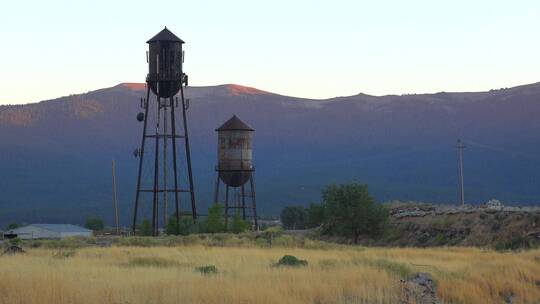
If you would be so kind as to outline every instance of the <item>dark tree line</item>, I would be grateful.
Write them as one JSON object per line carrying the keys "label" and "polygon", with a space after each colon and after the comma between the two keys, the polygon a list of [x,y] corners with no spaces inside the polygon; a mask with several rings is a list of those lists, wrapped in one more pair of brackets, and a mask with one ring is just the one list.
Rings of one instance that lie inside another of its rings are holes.
{"label": "dark tree line", "polygon": [[356,244],[361,236],[367,236],[373,238],[379,236],[383,233],[387,223],[388,217],[388,212],[384,206],[376,203],[369,194],[367,185],[352,183],[339,185],[330,185],[323,191],[321,204],[311,204],[306,208],[299,206],[289,206],[284,208],[281,213],[281,219],[282,223],[286,229],[300,229],[320,227],[323,234],[350,237]]}
{"label": "dark tree line", "polygon": [[[172,215],[169,219],[165,227],[165,231],[167,235],[186,235],[198,233],[223,233],[227,232],[234,233],[241,233],[250,229],[250,224],[242,219],[242,218],[238,212],[228,221],[228,225],[225,225],[223,210],[223,206],[220,204],[213,204],[208,210],[208,216],[201,221],[194,223],[191,216],[181,216],[178,225],[176,219],[176,215]],[[152,231],[150,221],[146,219],[137,227],[138,234],[144,236],[152,236]]]}

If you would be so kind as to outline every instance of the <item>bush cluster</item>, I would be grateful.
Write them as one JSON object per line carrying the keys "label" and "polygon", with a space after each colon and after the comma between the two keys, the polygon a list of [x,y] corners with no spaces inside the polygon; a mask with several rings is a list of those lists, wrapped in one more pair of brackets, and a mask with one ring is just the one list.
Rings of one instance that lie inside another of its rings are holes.
{"label": "bush cluster", "polygon": [[319,226],[322,224],[324,217],[324,211],[323,206],[319,204],[311,203],[306,209],[302,206],[288,206],[283,209],[280,215],[281,222],[286,229],[299,229],[314,228]]}
{"label": "bush cluster", "polygon": [[195,268],[195,272],[196,271],[204,275],[217,274],[218,272],[217,267],[213,265],[206,265],[204,266],[200,266]]}
{"label": "bush cluster", "polygon": [[297,257],[290,255],[285,255],[278,261],[276,265],[277,267],[284,266],[291,266],[295,267],[302,266],[307,266],[308,264],[309,263],[305,260],[298,259]]}
{"label": "bush cluster", "polygon": [[369,194],[367,186],[355,183],[338,185],[329,185],[323,193],[322,204],[311,204],[307,209],[300,206],[293,206],[285,207],[281,213],[281,220],[285,228],[290,229],[301,229],[321,226],[323,233],[336,236],[352,238],[355,244],[358,242],[360,236],[366,236],[372,238],[378,237],[382,235],[387,225],[389,215],[387,209],[382,205],[375,202]]}
{"label": "bush cluster", "polygon": [[[172,215],[169,219],[165,227],[165,233],[168,235],[179,235],[186,236],[191,234],[210,233],[226,233],[226,232],[238,234],[242,233],[250,229],[249,223],[243,220],[239,213],[234,214],[234,216],[228,220],[228,225],[225,225],[223,210],[223,206],[220,204],[214,204],[209,208],[207,217],[203,220],[198,222],[194,222],[191,216],[183,215],[179,217],[179,221],[178,224],[176,215]],[[142,236],[152,236],[152,228],[149,220],[145,219],[137,228],[137,235]]]}

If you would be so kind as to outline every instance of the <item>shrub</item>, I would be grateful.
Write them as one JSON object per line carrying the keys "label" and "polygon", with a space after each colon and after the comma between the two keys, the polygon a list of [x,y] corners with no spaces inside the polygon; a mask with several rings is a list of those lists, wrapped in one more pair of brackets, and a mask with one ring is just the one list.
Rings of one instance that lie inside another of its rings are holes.
{"label": "shrub", "polygon": [[532,240],[530,240],[523,236],[519,235],[513,234],[509,239],[497,242],[495,245],[495,249],[500,251],[507,250],[527,249],[536,248],[537,244]]}
{"label": "shrub", "polygon": [[12,223],[8,224],[5,228],[5,230],[9,230],[19,228],[20,226],[19,224],[14,222],[15,223]]}
{"label": "shrub", "polygon": [[268,240],[264,238],[258,238],[256,239],[255,240],[255,245],[258,247],[263,247],[263,248],[271,246],[270,245],[270,244]]}
{"label": "shrub", "polygon": [[228,231],[236,234],[241,233],[249,229],[250,224],[243,220],[239,213],[236,213],[233,218],[228,228]]}
{"label": "shrub", "polygon": [[270,237],[274,237],[279,236],[283,234],[283,228],[279,226],[271,226],[264,230],[263,233],[264,236],[269,238]]}
{"label": "shrub", "polygon": [[215,265],[207,265],[205,266],[200,266],[195,268],[195,272],[196,271],[204,275],[218,274],[218,271]]}
{"label": "shrub", "polygon": [[178,224],[177,226],[176,215],[172,215],[169,219],[165,228],[166,234],[169,235],[187,235],[191,233],[192,233],[194,224],[193,221],[192,217],[188,216],[181,216]]}
{"label": "shrub", "polygon": [[16,238],[10,239],[8,242],[9,245],[14,246],[19,246],[21,242],[21,239],[17,237]]}
{"label": "shrub", "polygon": [[152,236],[152,228],[149,220],[148,219],[144,219],[142,223],[137,227],[138,229],[137,234],[141,236]]}
{"label": "shrub", "polygon": [[500,230],[501,226],[502,225],[498,222],[494,222],[491,226],[491,230],[492,232],[496,232],[496,231]]}
{"label": "shrub", "polygon": [[385,242],[393,242],[398,240],[402,238],[404,233],[403,229],[401,229],[398,227],[391,227],[393,228],[386,229],[383,235],[383,238]]}
{"label": "shrub", "polygon": [[283,225],[286,229],[304,229],[306,221],[307,216],[306,211],[303,206],[287,206],[281,211],[280,218]]}
{"label": "shrub", "polygon": [[495,214],[495,219],[499,221],[503,221],[507,217],[505,213],[501,212]]}
{"label": "shrub", "polygon": [[263,231],[260,235],[260,237],[256,239],[257,245],[262,245],[264,240],[265,245],[271,246],[275,238],[280,237],[283,233],[283,228],[280,226],[271,226]]}
{"label": "shrub", "polygon": [[30,242],[29,245],[30,248],[39,248],[43,245],[42,244],[41,242],[32,241],[34,242]]}
{"label": "shrub", "polygon": [[224,246],[229,247],[251,247],[253,244],[251,239],[242,235],[236,235],[233,237],[225,240],[224,242]]}
{"label": "shrub", "polygon": [[136,267],[159,267],[161,268],[177,266],[179,264],[178,263],[172,260],[167,259],[159,257],[139,257],[131,259],[128,263],[127,266]]}
{"label": "shrub", "polygon": [[208,233],[216,233],[225,232],[226,228],[223,221],[223,209],[221,205],[215,202],[208,210],[208,215],[204,223],[204,231]]}
{"label": "shrub", "polygon": [[102,231],[104,228],[104,224],[102,220],[96,217],[88,217],[85,222],[85,223],[84,227],[91,230],[96,231]]}
{"label": "shrub", "polygon": [[450,228],[454,223],[455,221],[455,219],[451,218],[448,216],[434,220],[432,226],[437,229],[441,230],[445,230]]}
{"label": "shrub", "polygon": [[418,240],[418,245],[422,246],[426,246],[425,245],[430,239],[430,235],[428,233],[424,233],[418,237],[417,242]]}
{"label": "shrub", "polygon": [[31,240],[25,241],[25,244],[29,244],[30,247],[35,248],[42,247],[52,249],[75,249],[87,247],[91,246],[95,244],[95,238],[81,237],[69,237],[62,239],[55,239],[49,240],[45,239],[35,240]]}
{"label": "shrub", "polygon": [[308,261],[299,259],[294,256],[290,255],[285,255],[277,262],[276,266],[280,267],[281,266],[291,266],[293,267],[306,266],[308,265]]}
{"label": "shrub", "polygon": [[324,210],[323,206],[319,204],[311,203],[307,209],[306,210],[307,219],[306,220],[306,227],[309,228],[314,228],[319,226],[323,224],[324,218]]}
{"label": "shrub", "polygon": [[443,233],[438,233],[435,237],[433,241],[434,245],[437,246],[442,246],[448,243],[448,241]]}
{"label": "shrub", "polygon": [[61,258],[59,259],[68,258],[75,256],[76,252],[77,251],[71,250],[60,250],[53,254],[54,259],[55,258]]}
{"label": "shrub", "polygon": [[199,243],[200,238],[196,235],[192,234],[193,235],[189,235],[182,238],[183,242],[183,244],[188,246],[190,245],[194,245]]}

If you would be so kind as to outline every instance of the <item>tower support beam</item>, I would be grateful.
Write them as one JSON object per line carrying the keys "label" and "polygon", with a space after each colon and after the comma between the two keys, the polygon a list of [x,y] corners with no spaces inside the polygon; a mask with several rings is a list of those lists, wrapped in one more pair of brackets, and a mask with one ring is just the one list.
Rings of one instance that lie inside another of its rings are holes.
{"label": "tower support beam", "polygon": [[[258,230],[258,218],[256,208],[256,197],[253,176],[253,171],[248,182],[249,182],[249,190],[247,190],[249,194],[246,194],[246,189],[245,185],[237,187],[232,187],[226,184],[225,185],[225,191],[223,200],[224,212],[224,222],[226,227],[228,227],[229,219],[234,216],[239,212],[243,220],[249,220],[252,228],[252,230]],[[216,182],[214,190],[214,203],[220,204],[220,186],[221,182],[219,176],[220,172],[216,170]],[[236,200],[230,201],[230,195],[231,189],[240,188],[240,192]],[[246,198],[250,199],[249,206]]]}

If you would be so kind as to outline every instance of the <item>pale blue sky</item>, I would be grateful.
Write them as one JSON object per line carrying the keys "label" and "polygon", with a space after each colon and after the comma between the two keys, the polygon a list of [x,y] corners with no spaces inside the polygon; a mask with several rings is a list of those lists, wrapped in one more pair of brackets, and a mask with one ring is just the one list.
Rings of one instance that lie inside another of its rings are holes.
{"label": "pale blue sky", "polygon": [[540,1],[461,1],[412,0],[408,1],[280,1],[111,1],[3,1],[0,12],[0,36],[2,40],[0,51],[0,104],[33,102],[110,86],[123,82],[143,82],[146,74],[145,41],[166,26],[185,41],[186,58],[185,71],[190,77],[190,85],[211,85],[235,83],[292,96],[319,98],[356,94],[362,92],[375,95],[448,91],[473,91],[512,86],[540,81]]}

